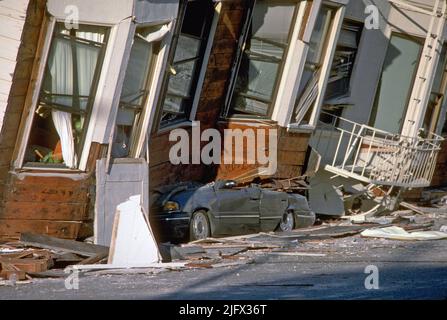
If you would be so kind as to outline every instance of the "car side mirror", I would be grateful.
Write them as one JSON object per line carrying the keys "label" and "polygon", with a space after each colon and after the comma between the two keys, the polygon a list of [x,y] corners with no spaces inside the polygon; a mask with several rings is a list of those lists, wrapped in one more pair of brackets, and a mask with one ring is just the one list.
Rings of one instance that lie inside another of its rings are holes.
{"label": "car side mirror", "polygon": [[231,189],[235,187],[237,186],[235,185],[237,185],[235,181],[227,181],[223,186],[224,189]]}

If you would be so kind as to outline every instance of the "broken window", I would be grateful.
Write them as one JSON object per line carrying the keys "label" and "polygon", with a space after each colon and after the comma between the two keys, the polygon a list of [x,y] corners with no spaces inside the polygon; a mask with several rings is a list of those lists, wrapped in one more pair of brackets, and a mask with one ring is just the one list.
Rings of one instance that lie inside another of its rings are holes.
{"label": "broken window", "polygon": [[351,78],[363,27],[363,24],[349,20],[345,20],[342,25],[336,49],[332,63],[327,86],[325,93],[325,104],[321,107],[326,113],[320,114],[320,121],[328,123],[332,123],[334,120],[337,121],[333,116],[340,117],[346,104],[337,104],[333,99],[343,98],[349,94]]}
{"label": "broken window", "polygon": [[108,28],[97,26],[80,25],[78,29],[66,29],[63,23],[56,23],[43,79],[39,100],[34,114],[31,132],[28,141],[24,160],[25,166],[53,166],[65,168],[76,168],[83,146],[104,54]]}
{"label": "broken window", "polygon": [[142,120],[145,105],[148,97],[153,68],[160,45],[160,39],[168,32],[168,28],[165,24],[165,26],[137,28],[135,34],[123,84],[116,122],[112,152],[112,157],[117,158],[121,158],[131,156],[136,156],[136,147],[141,130]]}
{"label": "broken window", "polygon": [[381,78],[378,87],[371,117],[370,125],[376,128],[393,133],[400,133],[406,116],[406,112],[419,62],[423,43],[421,40],[397,34],[393,34],[390,41],[383,66]]}
{"label": "broken window", "polygon": [[320,92],[319,84],[321,75],[321,70],[323,62],[325,56],[324,52],[328,45],[330,32],[332,28],[335,15],[337,9],[327,6],[323,6],[320,10],[310,39],[309,48],[303,73],[298,91],[295,113],[295,122],[304,125],[309,124],[315,103]]}
{"label": "broken window", "polygon": [[270,1],[256,1],[252,13],[251,20],[246,31],[246,39],[244,44],[241,48],[240,58],[231,99],[229,101],[228,115],[238,115],[267,117],[271,115],[279,80],[286,57],[295,19],[297,4],[292,2],[288,3],[280,2]]}
{"label": "broken window", "polygon": [[211,22],[214,14],[214,7],[211,0],[198,1],[184,1],[180,9],[179,20],[173,40],[172,50],[170,54],[170,60],[164,85],[164,99],[162,99],[161,127],[174,122],[189,120],[195,96],[196,88],[198,79],[201,69],[210,29]]}
{"label": "broken window", "polygon": [[325,94],[326,99],[338,98],[348,94],[349,90],[350,81],[359,44],[363,25],[349,20],[345,20],[340,31],[340,35],[338,41],[331,69],[327,87]]}

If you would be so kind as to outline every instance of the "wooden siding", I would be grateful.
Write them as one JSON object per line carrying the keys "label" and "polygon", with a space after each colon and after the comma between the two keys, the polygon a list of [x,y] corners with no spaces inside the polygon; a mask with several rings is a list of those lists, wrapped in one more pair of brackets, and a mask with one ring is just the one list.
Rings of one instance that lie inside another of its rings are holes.
{"label": "wooden siding", "polygon": [[76,239],[82,222],[89,218],[88,208],[90,180],[78,180],[62,177],[32,176],[27,176],[21,179],[11,174],[10,180],[4,193],[3,207],[0,216],[0,238],[17,238],[21,232],[30,232],[46,234],[63,238]]}
{"label": "wooden siding", "polygon": [[26,14],[29,0],[5,0],[0,2],[0,57],[0,130],[1,130],[7,106],[9,96],[13,82],[14,73],[18,59],[19,50],[22,40],[22,34],[24,27],[26,18]]}

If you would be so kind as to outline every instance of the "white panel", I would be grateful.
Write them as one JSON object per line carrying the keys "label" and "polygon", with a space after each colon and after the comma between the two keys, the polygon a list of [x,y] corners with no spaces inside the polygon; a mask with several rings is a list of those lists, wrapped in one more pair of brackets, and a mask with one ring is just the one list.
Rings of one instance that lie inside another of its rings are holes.
{"label": "white panel", "polygon": [[95,231],[95,243],[109,246],[112,236],[112,229],[117,205],[126,200],[131,196],[137,194],[141,194],[143,198],[143,208],[147,213],[149,209],[149,172],[148,165],[144,159],[115,159],[110,166],[110,172],[106,175],[107,159],[101,159],[97,161],[96,177],[97,181],[96,186],[95,217],[94,225]]}
{"label": "white panel", "polygon": [[[108,142],[106,132],[108,122],[114,122],[116,111],[112,112],[112,107],[115,103],[117,105],[121,90],[117,93],[118,82],[123,81],[132,42],[131,28],[136,27],[129,19],[121,23],[115,27],[111,35],[105,57],[100,80],[94,105],[91,118],[87,141],[94,141],[104,143]],[[88,145],[85,150],[90,150]],[[81,160],[81,166],[84,164]]]}
{"label": "white panel", "polygon": [[115,24],[132,15],[133,0],[97,0],[93,1],[89,0],[48,0],[47,6],[49,13],[58,19],[65,20],[70,15],[74,8],[77,8],[79,13],[79,22],[84,23]]}
{"label": "white panel", "polygon": [[7,38],[12,39],[20,40],[21,38],[24,22],[24,20],[19,20],[15,19],[5,16],[0,15],[0,37],[2,36]]}
{"label": "white panel", "polygon": [[0,130],[1,130],[7,106],[7,102],[11,88],[13,76],[16,64],[16,61],[25,20],[26,16],[26,12],[28,4],[28,0],[5,0],[0,2]]}
{"label": "white panel", "polygon": [[9,81],[4,80],[0,79],[0,94],[8,95],[9,97],[9,93],[11,86],[11,82]]}
{"label": "white panel", "polygon": [[15,11],[19,13],[26,13],[26,11],[28,6],[29,0],[4,0],[0,1],[0,12],[9,12],[6,10],[11,10]]}
{"label": "white panel", "polygon": [[4,59],[0,56],[0,80],[11,81],[12,83],[13,73],[14,75],[15,65],[16,65],[15,61],[6,60]]}
{"label": "white panel", "polygon": [[1,5],[2,2],[0,2],[0,19],[1,21],[2,17],[8,17],[16,20],[20,20],[24,21],[26,17],[26,11],[18,10],[16,9],[18,8],[9,8]]}
{"label": "white panel", "polygon": [[166,21],[170,21],[177,17],[178,9],[178,0],[137,0],[135,6],[135,14],[137,23],[146,23]]}
{"label": "white panel", "polygon": [[1,42],[0,49],[0,58],[1,58],[12,61],[16,61],[18,50],[20,45],[20,41],[15,39],[5,38],[7,37],[0,36],[0,44]]}
{"label": "white panel", "polygon": [[121,203],[116,210],[116,216],[113,228],[114,230],[114,235],[111,242],[108,263],[114,265],[125,266],[129,267],[147,265],[160,262],[161,258],[156,241],[153,235],[147,218],[144,214],[140,204],[141,195],[130,196],[128,201]]}

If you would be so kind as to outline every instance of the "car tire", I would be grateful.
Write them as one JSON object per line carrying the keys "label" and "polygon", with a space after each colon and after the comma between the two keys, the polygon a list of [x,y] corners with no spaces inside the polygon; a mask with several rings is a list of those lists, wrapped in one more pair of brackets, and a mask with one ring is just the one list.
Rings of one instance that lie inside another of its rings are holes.
{"label": "car tire", "polygon": [[283,215],[278,228],[279,231],[286,232],[292,231],[295,227],[295,215],[293,211],[286,211]]}
{"label": "car tire", "polygon": [[190,241],[193,241],[207,238],[211,237],[211,229],[207,213],[202,210],[200,210],[195,212],[192,216],[190,224]]}

